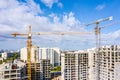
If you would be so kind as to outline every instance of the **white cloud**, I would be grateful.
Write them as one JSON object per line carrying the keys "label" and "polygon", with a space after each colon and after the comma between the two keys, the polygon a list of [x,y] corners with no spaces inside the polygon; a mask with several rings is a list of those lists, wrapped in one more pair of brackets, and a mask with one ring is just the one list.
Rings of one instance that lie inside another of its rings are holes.
{"label": "white cloud", "polygon": [[101,46],[104,45],[120,45],[119,41],[120,43],[120,37],[119,33],[120,35],[120,30],[116,30],[118,31],[111,32],[106,34],[102,33],[101,36],[100,40]]}
{"label": "white cloud", "polygon": [[47,7],[52,8],[53,4],[58,2],[58,0],[41,0]]}
{"label": "white cloud", "polygon": [[112,40],[113,41],[118,40],[118,37],[120,40],[120,36],[119,33],[120,35],[120,30],[117,30],[117,31],[106,34],[103,34],[103,38],[107,39],[108,40]]}
{"label": "white cloud", "polygon": [[81,22],[74,17],[74,13],[72,12],[70,12],[70,13],[62,15],[62,17],[60,17],[54,14],[52,14],[49,16],[53,18],[53,23],[50,23],[49,26],[51,26],[52,30],[55,31],[85,31],[81,26]]}
{"label": "white cloud", "polygon": [[39,13],[43,13],[43,12],[40,8],[40,7],[36,2],[35,4],[34,0],[25,0],[27,1],[26,6],[28,6],[29,10],[32,12]]}
{"label": "white cloud", "polygon": [[[81,22],[77,19],[75,17],[73,12],[63,14],[63,15],[58,16],[59,14],[58,15],[54,13],[50,14],[47,16],[40,16],[36,14],[43,14],[45,13],[41,10],[40,6],[33,1],[31,0],[31,1],[26,3],[18,2],[18,0],[0,0],[0,34],[3,33],[11,34],[11,32],[26,32],[27,30],[28,25],[31,24],[33,33],[34,32],[42,32],[46,31],[50,32],[57,31],[81,31],[79,32],[86,31],[82,26],[81,28]],[[35,40],[38,45],[40,44],[40,46],[46,45],[46,47],[48,42],[48,46],[52,46],[50,45],[52,44],[54,48],[54,45],[57,45],[59,47],[66,48],[67,45],[68,49],[70,47],[72,47],[72,44],[75,48],[86,45],[88,46],[84,46],[86,47],[90,47],[87,45],[93,46],[94,45],[95,47],[95,42],[90,42],[93,40],[89,40],[89,39],[94,39],[93,34],[92,36],[82,37],[77,35],[78,36],[74,36],[72,35],[69,36],[65,35],[67,36],[50,36],[52,37],[46,36],[40,36],[38,39],[38,36]],[[119,29],[118,31],[111,33],[103,35],[106,39],[107,40],[113,39],[110,41],[119,40],[120,40],[120,35],[119,37],[120,32]],[[20,45],[21,48],[23,44],[18,43],[20,44],[17,45],[16,46],[17,41],[16,43],[17,40],[10,41],[6,40],[5,43],[1,42],[0,41],[0,45],[6,44],[7,43],[9,46],[12,44],[17,47]],[[83,37],[84,38],[86,41],[82,41]],[[22,42],[24,40],[19,40],[20,43],[20,41]],[[13,43],[11,42],[15,42],[15,44]],[[5,48],[2,46],[1,46],[1,47]],[[10,42],[10,45],[9,44]],[[44,43],[46,44],[43,44]]]}
{"label": "white cloud", "polygon": [[101,5],[97,5],[95,9],[99,11],[104,9],[105,7],[105,5],[103,4],[99,4]]}
{"label": "white cloud", "polygon": [[51,18],[55,16],[55,15],[56,14],[53,13],[49,14],[49,18],[50,16]]}
{"label": "white cloud", "polygon": [[[31,23],[35,23],[33,22],[34,20],[32,19],[38,18],[34,16],[40,13],[42,13],[42,11],[38,5],[34,2],[31,0],[30,1],[29,3],[21,3],[16,0],[0,0],[0,4],[2,4],[5,6],[0,6],[0,21],[1,27],[5,28],[4,26],[10,26],[11,30],[12,30],[12,29],[16,28],[20,30],[22,29],[21,25],[24,26],[22,25],[27,25]],[[44,19],[46,18],[42,17],[41,16],[42,20],[46,20]],[[8,29],[10,30],[9,28],[6,28],[6,30]]]}
{"label": "white cloud", "polygon": [[[68,13],[58,16],[57,15],[53,13],[48,16],[41,16],[36,14],[44,14],[44,13],[41,9],[39,5],[38,7],[38,3],[37,5],[33,0],[28,1],[26,0],[27,1],[26,3],[22,2],[18,2],[18,0],[0,0],[0,33],[5,34],[10,34],[14,32],[22,32],[22,33],[27,31],[27,29],[25,29],[29,26],[27,25],[31,25],[32,27],[32,31],[34,32],[38,32],[42,31],[40,32],[49,31],[47,32],[56,31],[83,31],[83,30],[80,25],[81,25],[79,20],[78,20],[74,17],[74,13],[72,12]],[[42,36],[41,40],[40,40],[41,42],[45,41],[46,37],[48,40],[50,39],[56,42],[56,44],[60,44],[58,43],[63,39],[59,36],[54,36],[51,38]],[[0,45],[5,44],[10,42],[11,43],[12,41],[9,41],[8,39],[4,42],[6,43],[0,43]],[[14,42],[18,40],[13,40],[13,41]],[[35,39],[38,41],[39,41],[39,39]],[[19,44],[20,46],[23,44]],[[45,44],[40,43],[43,45]],[[16,47],[18,46],[17,44]],[[21,41],[20,39],[19,41]]]}
{"label": "white cloud", "polygon": [[[65,30],[67,31],[71,30],[72,32],[72,28],[74,30],[78,30],[77,28],[81,29],[81,28],[80,24],[81,25],[79,20],[78,20],[74,17],[74,13],[73,12],[67,13],[69,14],[64,14],[62,17],[58,16],[57,15],[53,13],[48,16],[51,16],[51,18],[46,16],[40,16],[36,14],[42,13],[42,11],[38,5],[39,4],[37,4],[31,0],[29,2],[25,3],[19,2],[16,0],[0,0],[0,4],[3,4],[4,2],[3,8],[1,5],[0,13],[1,11],[0,16],[0,21],[1,29],[5,29],[1,32],[7,32],[11,30],[11,31],[14,30],[23,32],[26,25],[32,25],[34,27],[33,30],[34,31],[61,31]],[[8,3],[7,1],[9,1],[9,5]],[[52,19],[53,21],[53,22],[51,21]],[[14,6],[13,4],[14,2]],[[12,6],[9,6],[10,5]],[[10,28],[7,28],[8,27]]]}
{"label": "white cloud", "polygon": [[0,24],[0,32],[3,33],[7,32],[16,31],[16,29],[14,27],[13,29],[9,26],[8,25],[4,25]]}
{"label": "white cloud", "polygon": [[60,2],[56,5],[58,5],[58,7],[63,8],[63,4]]}
{"label": "white cloud", "polygon": [[[0,12],[1,10],[0,17],[0,21],[1,29],[3,28],[4,30],[2,31],[6,32],[15,29],[13,30],[23,31],[26,25],[30,25],[29,24],[33,26],[34,27],[33,30],[36,31],[53,31],[57,30],[58,31],[64,30],[68,31],[73,29],[71,28],[74,27],[74,29],[73,30],[77,28],[81,28],[80,23],[81,22],[74,17],[74,13],[71,12],[67,14],[64,14],[63,17],[60,17],[54,14],[55,13],[51,14],[50,13],[51,19],[50,18],[46,16],[40,16],[35,14],[41,13],[41,10],[36,3],[31,0],[30,2],[25,3],[21,3],[15,0],[9,0],[9,5],[7,1],[8,0],[1,0],[0,3],[3,3],[3,1],[5,6],[6,4],[6,8],[1,6]],[[15,3],[14,4],[14,5],[11,4]],[[51,20],[52,18],[53,22]],[[10,5],[12,6],[7,6]],[[36,9],[37,11],[34,10]],[[31,5],[28,5],[29,4]],[[35,8],[32,8],[33,7]],[[7,28],[8,27],[10,28]],[[7,30],[8,29],[10,30]]]}
{"label": "white cloud", "polygon": [[63,19],[65,24],[68,24],[66,25],[71,26],[75,25],[76,21],[74,15],[74,13],[70,12],[68,16],[66,14]]}

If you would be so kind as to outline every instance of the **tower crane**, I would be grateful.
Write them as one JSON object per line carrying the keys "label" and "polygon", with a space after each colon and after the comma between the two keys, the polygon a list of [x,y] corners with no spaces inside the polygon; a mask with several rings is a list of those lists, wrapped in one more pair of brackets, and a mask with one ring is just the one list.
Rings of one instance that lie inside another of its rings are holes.
{"label": "tower crane", "polygon": [[[119,24],[120,22],[120,20],[113,22],[109,24],[108,24],[98,27],[99,28],[98,31],[99,29],[99,34],[98,35],[102,34],[101,33],[101,29],[115,24]],[[100,41],[101,37],[99,36],[100,37],[99,41]],[[99,43],[100,43],[101,42],[99,42]],[[99,44],[99,46],[100,46],[100,45]]]}
{"label": "tower crane", "polygon": [[31,54],[32,40],[32,35],[70,35],[74,34],[72,35],[80,34],[81,35],[86,34],[90,34],[90,32],[44,32],[32,33],[31,30],[31,26],[29,26],[28,31],[28,33],[15,33],[11,34],[15,37],[18,36],[23,36],[27,37],[27,62],[28,66],[27,70],[28,74],[28,80],[31,80]]}
{"label": "tower crane", "polygon": [[15,33],[11,34],[15,37],[18,36],[26,36],[27,38],[27,68],[28,66],[27,70],[28,74],[27,72],[28,76],[28,80],[31,80],[31,54],[30,56],[31,52],[32,42],[31,36],[32,38],[31,27],[32,26],[29,26],[28,31],[28,33],[24,34],[19,33]]}
{"label": "tower crane", "polygon": [[116,24],[119,24],[120,23],[120,19],[119,21],[116,21],[109,24],[103,25],[105,26],[101,26],[99,27],[100,29],[103,28]]}
{"label": "tower crane", "polygon": [[34,75],[34,80],[38,80],[36,78],[36,68],[37,70],[36,61],[36,56],[37,48],[39,48],[39,47],[35,45],[34,48],[34,73],[35,77]]}
{"label": "tower crane", "polygon": [[[91,23],[86,25],[87,26],[94,24],[96,25],[94,29],[94,31],[96,38],[96,48],[99,48],[100,44],[100,33],[101,31],[100,32],[101,28],[104,28],[105,27],[109,25],[104,26],[104,27],[103,26],[101,27],[97,26],[99,25],[99,23],[109,20],[112,20],[114,18],[112,16],[107,18],[97,20]],[[114,24],[113,22],[111,25]]]}
{"label": "tower crane", "polygon": [[99,49],[98,49],[100,46],[100,31],[102,27],[97,26],[100,25],[98,24],[105,21],[112,20],[113,17],[112,16],[107,18],[97,20],[91,23],[86,25],[87,26],[94,24],[96,25],[94,29],[94,31],[96,39],[96,48],[97,62],[97,80],[100,80],[100,75],[99,77],[100,73],[100,58]]}

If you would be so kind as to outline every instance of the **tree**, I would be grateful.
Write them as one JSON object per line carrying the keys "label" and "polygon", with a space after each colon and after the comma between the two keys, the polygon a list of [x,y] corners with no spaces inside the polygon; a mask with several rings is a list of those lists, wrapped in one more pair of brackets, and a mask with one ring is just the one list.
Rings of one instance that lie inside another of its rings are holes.
{"label": "tree", "polygon": [[5,59],[2,61],[6,63],[7,61],[7,59]]}
{"label": "tree", "polygon": [[51,67],[51,71],[61,71],[61,66],[57,66],[52,68]]}
{"label": "tree", "polygon": [[61,71],[61,66],[56,66],[57,71]]}
{"label": "tree", "polygon": [[3,60],[3,62],[7,63],[5,62],[11,62],[16,59],[20,57],[20,53],[10,53],[12,54],[11,57],[8,58]]}
{"label": "tree", "polygon": [[0,64],[2,64],[2,60],[0,60]]}

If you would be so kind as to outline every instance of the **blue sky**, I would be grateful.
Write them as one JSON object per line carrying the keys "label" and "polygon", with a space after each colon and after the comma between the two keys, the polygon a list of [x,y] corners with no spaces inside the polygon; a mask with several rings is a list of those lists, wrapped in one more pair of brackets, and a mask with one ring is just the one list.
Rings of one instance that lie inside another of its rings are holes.
{"label": "blue sky", "polygon": [[[53,36],[55,35],[42,36],[44,35],[38,36],[33,36],[33,45],[37,45],[41,47],[58,47],[65,50],[67,49],[71,50],[86,49],[90,48],[95,47],[95,42],[94,29],[95,25],[90,25],[89,27],[85,27],[84,25],[95,21],[99,19],[107,18],[108,17],[113,16],[113,20],[111,21],[100,22],[99,26],[103,26],[112,22],[119,21],[120,19],[120,15],[119,17],[120,11],[120,0],[0,0],[0,48],[3,49],[19,49],[26,46],[26,38],[16,37],[18,38],[13,38],[10,34],[14,32],[26,33],[27,31],[28,26],[31,25],[32,27],[32,31],[35,32],[52,32],[77,31],[82,32],[89,31],[93,33],[90,35],[80,35],[82,36],[77,35]],[[120,38],[120,23],[116,24],[106,27],[100,31],[102,32],[101,36],[101,45],[107,45],[118,44],[119,46]]]}

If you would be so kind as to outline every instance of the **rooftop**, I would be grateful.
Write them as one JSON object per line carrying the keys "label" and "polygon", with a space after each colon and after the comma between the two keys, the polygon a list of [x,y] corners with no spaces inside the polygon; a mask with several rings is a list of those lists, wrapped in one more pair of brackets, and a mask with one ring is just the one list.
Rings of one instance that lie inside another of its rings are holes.
{"label": "rooftop", "polygon": [[19,69],[25,66],[26,64],[23,62],[16,60],[15,60],[12,62],[4,63],[0,65],[0,71],[10,70],[13,69],[14,66],[14,69]]}

